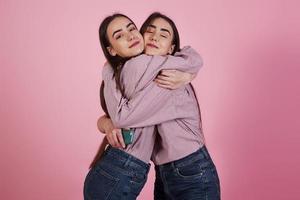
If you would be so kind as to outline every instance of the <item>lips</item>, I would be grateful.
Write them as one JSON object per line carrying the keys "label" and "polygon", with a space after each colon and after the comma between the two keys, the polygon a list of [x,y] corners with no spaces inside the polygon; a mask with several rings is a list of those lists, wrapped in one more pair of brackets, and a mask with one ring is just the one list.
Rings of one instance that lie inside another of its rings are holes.
{"label": "lips", "polygon": [[128,47],[131,48],[139,44],[140,42],[141,41],[137,41],[135,42],[131,45]]}
{"label": "lips", "polygon": [[156,45],[149,43],[146,45],[149,46],[149,47],[158,49],[158,47]]}

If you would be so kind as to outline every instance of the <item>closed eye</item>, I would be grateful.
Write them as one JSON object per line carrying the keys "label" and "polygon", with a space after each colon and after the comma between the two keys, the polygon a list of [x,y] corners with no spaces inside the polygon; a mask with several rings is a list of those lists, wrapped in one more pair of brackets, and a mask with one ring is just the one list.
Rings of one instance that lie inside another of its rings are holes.
{"label": "closed eye", "polygon": [[137,30],[136,29],[136,27],[132,27],[128,30],[131,31]]}
{"label": "closed eye", "polygon": [[120,39],[123,35],[124,34],[120,34],[116,36],[116,40]]}

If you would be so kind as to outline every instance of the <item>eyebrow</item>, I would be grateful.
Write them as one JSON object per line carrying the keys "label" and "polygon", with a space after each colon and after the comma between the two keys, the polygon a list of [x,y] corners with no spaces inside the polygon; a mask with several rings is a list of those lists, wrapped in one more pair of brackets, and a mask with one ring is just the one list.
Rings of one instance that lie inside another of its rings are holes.
{"label": "eyebrow", "polygon": [[[162,28],[159,30],[167,32],[167,34],[168,32],[170,36],[171,35],[170,31],[168,29]],[[150,25],[147,26],[149,27],[157,29],[155,28],[158,28],[154,25],[150,24]]]}
{"label": "eyebrow", "polygon": [[[115,34],[123,30],[121,29],[117,29],[119,30],[114,31],[112,35],[113,38]],[[136,26],[132,23],[134,22],[130,22],[130,23],[126,25],[126,28],[130,27],[132,25]]]}

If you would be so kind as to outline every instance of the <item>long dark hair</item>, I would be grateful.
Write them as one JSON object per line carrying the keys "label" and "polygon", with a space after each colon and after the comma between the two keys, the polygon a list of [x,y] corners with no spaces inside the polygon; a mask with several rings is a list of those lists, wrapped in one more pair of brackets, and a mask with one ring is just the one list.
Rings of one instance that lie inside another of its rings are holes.
{"label": "long dark hair", "polygon": [[99,37],[102,50],[105,57],[108,62],[113,69],[114,71],[114,76],[116,83],[117,89],[119,89],[124,96],[124,87],[121,85],[120,78],[122,67],[126,61],[130,59],[130,57],[122,57],[118,55],[112,56],[109,52],[107,48],[107,47],[111,46],[110,42],[107,35],[107,29],[109,25],[115,18],[122,17],[126,18],[129,20],[136,26],[132,20],[124,14],[116,13],[112,15],[105,18],[100,25],[99,30]]}
{"label": "long dark hair", "polygon": [[171,55],[174,55],[176,52],[180,51],[180,39],[178,30],[174,22],[170,18],[165,15],[162,14],[158,12],[154,12],[147,18],[143,24],[140,29],[140,33],[143,35],[147,30],[148,26],[156,19],[161,18],[167,21],[170,25],[173,31],[173,34],[172,45],[174,45],[174,47],[173,51]]}

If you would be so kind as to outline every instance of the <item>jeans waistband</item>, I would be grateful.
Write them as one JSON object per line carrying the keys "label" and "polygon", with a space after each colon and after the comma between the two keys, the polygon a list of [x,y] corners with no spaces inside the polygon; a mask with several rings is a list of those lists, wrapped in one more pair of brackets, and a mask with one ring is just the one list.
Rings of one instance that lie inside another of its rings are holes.
{"label": "jeans waistband", "polygon": [[185,157],[178,160],[167,163],[160,165],[154,166],[157,168],[168,168],[179,167],[183,167],[192,163],[199,160],[206,159],[211,159],[206,147],[207,146],[202,146],[201,148],[194,152],[186,156]]}
{"label": "jeans waistband", "polygon": [[148,163],[146,163],[139,159],[131,155],[124,151],[113,147],[109,145],[105,151],[103,155],[103,159],[109,159],[111,163],[117,166],[121,166],[125,168],[130,168],[135,169],[141,171],[145,173],[148,173],[150,168],[150,164]]}

